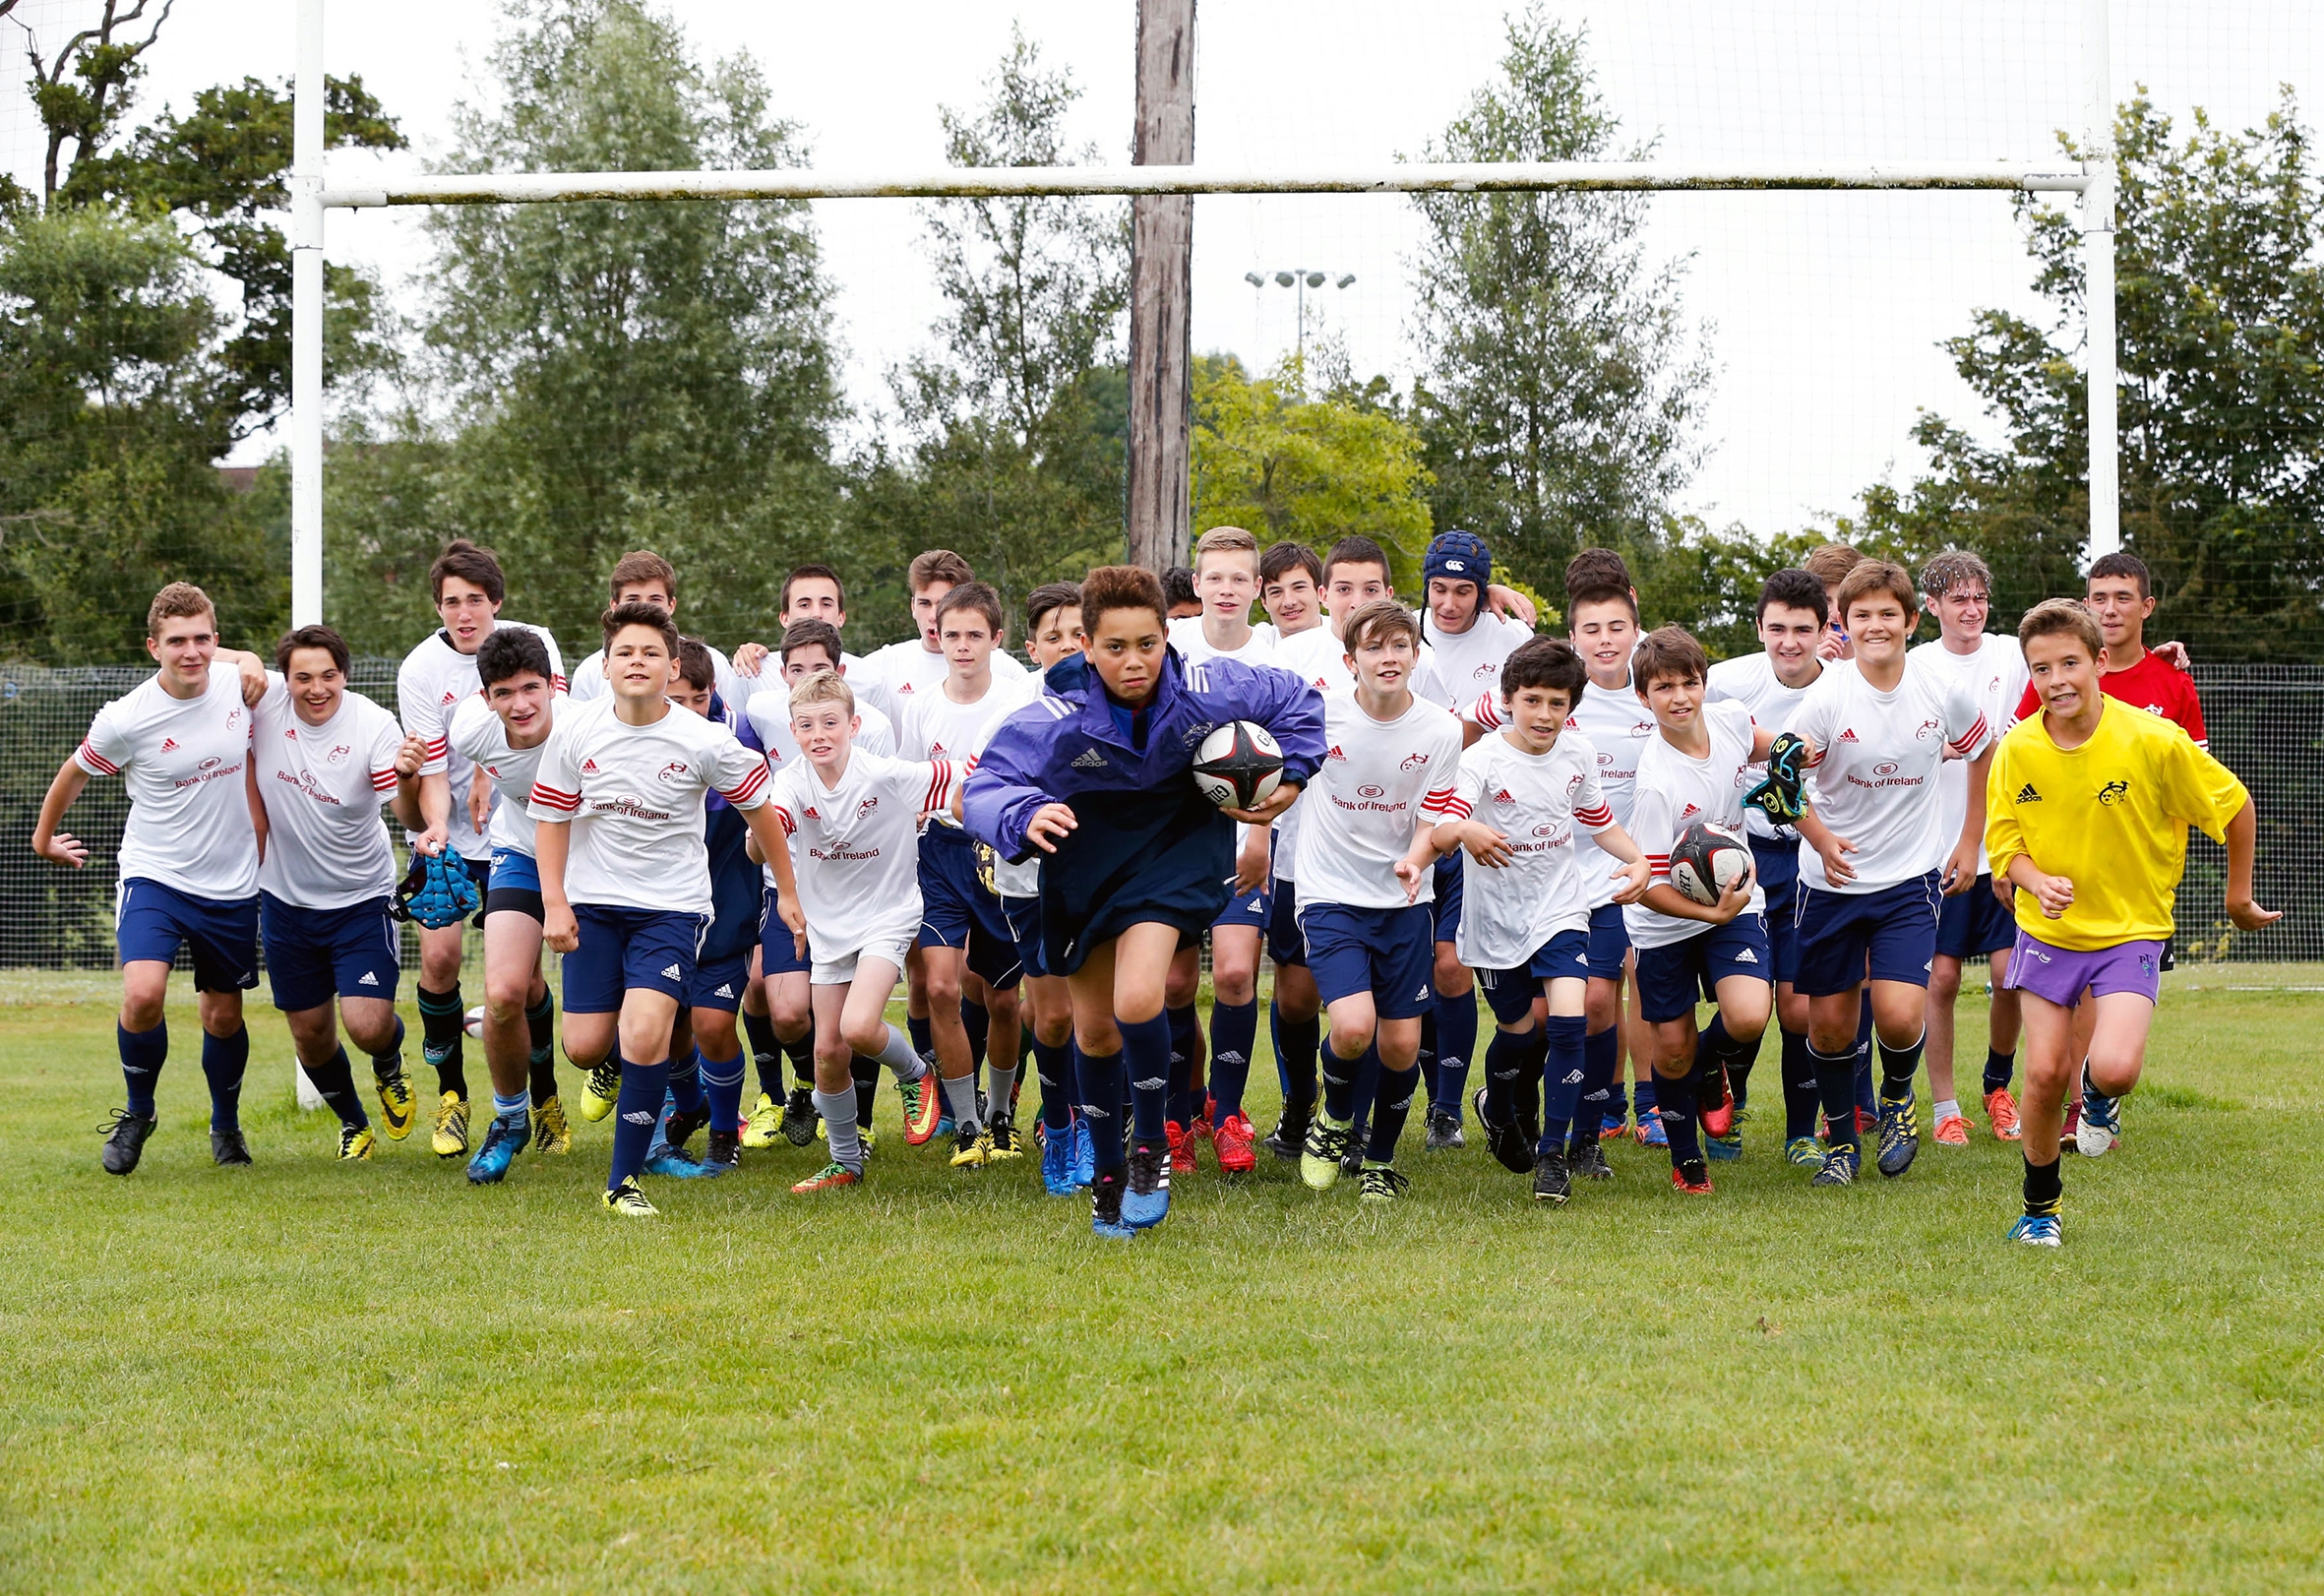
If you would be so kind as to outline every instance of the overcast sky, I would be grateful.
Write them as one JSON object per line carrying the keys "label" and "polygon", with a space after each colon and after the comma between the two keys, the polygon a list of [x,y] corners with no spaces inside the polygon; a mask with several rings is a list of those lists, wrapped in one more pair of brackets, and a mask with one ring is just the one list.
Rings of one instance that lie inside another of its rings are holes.
{"label": "overcast sky", "polygon": [[[1711,452],[1685,502],[1711,519],[1775,531],[1849,506],[1864,483],[1913,466],[1907,432],[1918,406],[1971,421],[1975,406],[1936,345],[1985,304],[2031,308],[2028,264],[2004,195],[1674,196],[1656,201],[1649,240],[1658,257],[1688,256],[1682,303],[1706,333],[1719,375],[1701,437]],[[1865,6],[1859,0],[1570,0],[1552,12],[1587,28],[1603,92],[1625,132],[1667,158],[1802,162],[2006,159],[2054,168],[2054,130],[2080,122],[2075,0],[1944,0]],[[1131,114],[1134,0],[864,0],[842,7],[748,0],[675,0],[668,6],[705,56],[748,50],[767,74],[777,110],[801,123],[823,165],[922,169],[942,162],[937,106],[974,104],[1015,23],[1085,90],[1074,120],[1081,136],[1126,159]],[[1315,0],[1306,4],[1204,0],[1197,31],[1197,157],[1246,168],[1416,156],[1496,67],[1506,7],[1498,0]],[[1411,210],[1395,198],[1212,198],[1196,205],[1194,343],[1265,366],[1289,348],[1296,327],[1289,290],[1249,287],[1243,274],[1302,266],[1357,276],[1354,287],[1321,289],[1310,318],[1347,339],[1357,369],[1409,380]],[[2124,0],[2112,8],[2116,97],[2138,79],[2170,109],[2202,105],[2234,127],[2266,114],[2279,81],[2312,90],[2324,55],[2311,7],[2294,0]],[[483,61],[503,18],[487,0],[331,0],[326,61],[333,74],[360,72],[414,142],[403,168],[446,152],[453,102],[488,94]],[[867,408],[885,398],[884,370],[924,342],[937,305],[910,202],[835,201],[817,206],[853,397]],[[242,74],[286,78],[294,60],[290,0],[179,0],[141,94],[144,113]],[[328,247],[399,280],[427,258],[414,211],[334,214]],[[16,73],[0,105],[0,158],[36,183],[39,148]],[[18,11],[49,42],[96,9],[90,0],[27,0]]]}

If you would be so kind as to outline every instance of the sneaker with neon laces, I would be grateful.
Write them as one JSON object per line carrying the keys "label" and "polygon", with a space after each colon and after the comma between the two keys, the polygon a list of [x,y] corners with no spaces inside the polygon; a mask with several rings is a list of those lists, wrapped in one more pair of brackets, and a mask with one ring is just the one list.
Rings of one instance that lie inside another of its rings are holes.
{"label": "sneaker with neon laces", "polygon": [[1598,1139],[1593,1139],[1570,1146],[1567,1151],[1568,1172],[1576,1180],[1609,1181],[1614,1178],[1614,1172]]}
{"label": "sneaker with neon laces", "polygon": [[1984,1100],[1990,1130],[1996,1140],[2013,1141],[2021,1139],[2020,1114],[2016,1100],[2006,1086],[1987,1093]]}
{"label": "sneaker with neon laces", "polygon": [[2084,1156],[2097,1158],[2112,1150],[2120,1142],[2119,1099],[2110,1098],[2098,1092],[2090,1083],[2085,1071],[2080,1116],[2074,1135],[2075,1147]]}
{"label": "sneaker with neon laces", "polygon": [[1645,1146],[1668,1149],[1669,1144],[1668,1136],[1661,1124],[1658,1110],[1650,1108],[1638,1116],[1635,1133],[1638,1140]]}
{"label": "sneaker with neon laces", "polygon": [[114,1110],[110,1120],[97,1128],[108,1133],[102,1154],[102,1166],[106,1173],[123,1176],[133,1173],[141,1160],[143,1147],[157,1127],[157,1117],[137,1116],[125,1109]]}
{"label": "sneaker with neon laces", "polygon": [[1090,1184],[1092,1198],[1092,1230],[1095,1235],[1112,1240],[1127,1240],[1134,1237],[1137,1230],[1124,1219],[1125,1179],[1123,1170],[1110,1170],[1094,1178]]}
{"label": "sneaker with neon laces", "polygon": [[376,1092],[381,1105],[383,1125],[390,1138],[399,1141],[410,1134],[416,1119],[415,1097],[410,1082],[398,1065],[392,1074],[375,1077]]}
{"label": "sneaker with neon laces", "polygon": [[1852,1186],[1861,1167],[1861,1153],[1855,1145],[1842,1145],[1830,1149],[1824,1153],[1810,1184],[1817,1187],[1847,1187]]}
{"label": "sneaker with neon laces", "polygon": [[1196,1137],[1178,1121],[1167,1121],[1166,1136],[1171,1174],[1182,1177],[1194,1174],[1196,1155],[1194,1149]]}
{"label": "sneaker with neon laces", "polygon": [[1127,1165],[1127,1189],[1122,1199],[1123,1221],[1137,1230],[1152,1228],[1165,1220],[1170,1204],[1170,1175],[1166,1142],[1133,1142],[1129,1151]]}
{"label": "sneaker with neon laces", "polygon": [[337,1156],[340,1161],[367,1161],[371,1159],[375,1144],[375,1136],[369,1126],[351,1126],[342,1124],[339,1132]]}
{"label": "sneaker with neon laces", "polygon": [[784,1128],[788,1109],[763,1090],[757,1096],[746,1118],[740,1139],[741,1146],[754,1149],[763,1149],[772,1145],[775,1136]]}
{"label": "sneaker with neon laces", "polygon": [[1379,1204],[1392,1203],[1409,1189],[1410,1181],[1390,1163],[1368,1160],[1361,1166],[1359,1201]]}
{"label": "sneaker with neon laces", "polygon": [[1534,1163],[1532,1193],[1535,1200],[1561,1207],[1569,1200],[1572,1189],[1572,1180],[1564,1150],[1560,1148],[1538,1156]]}
{"label": "sneaker with neon laces", "polygon": [[1047,1134],[1042,1142],[1041,1168],[1044,1190],[1052,1197],[1070,1197],[1078,1189],[1074,1168],[1074,1136],[1068,1130]]}
{"label": "sneaker with neon laces", "polygon": [[609,1057],[589,1071],[584,1083],[581,1107],[582,1119],[590,1123],[600,1122],[612,1112],[618,1100],[620,1085],[620,1066],[613,1058]]}
{"label": "sneaker with neon laces", "polygon": [[782,1136],[791,1145],[803,1147],[820,1136],[827,1140],[827,1134],[822,1126],[820,1112],[815,1106],[813,1092],[808,1088],[795,1085],[779,1109],[779,1123]]}
{"label": "sneaker with neon laces", "polygon": [[221,1167],[249,1167],[253,1162],[244,1134],[239,1128],[222,1131],[213,1129],[211,1136],[214,1163]]}
{"label": "sneaker with neon laces", "polygon": [[502,1181],[511,1165],[532,1136],[529,1115],[520,1111],[514,1115],[495,1118],[489,1123],[482,1141],[466,1168],[466,1179],[470,1185],[494,1184]]}
{"label": "sneaker with neon laces", "polygon": [[1094,1146],[1092,1136],[1085,1121],[1076,1116],[1072,1123],[1072,1162],[1073,1178],[1077,1188],[1088,1188],[1095,1179]]}
{"label": "sneaker with neon laces", "polygon": [[1940,1146],[1966,1147],[1970,1141],[1970,1125],[1964,1116],[1957,1113],[1939,1117],[1932,1135],[1932,1140]]}
{"label": "sneaker with neon laces", "polygon": [[1533,1143],[1525,1140],[1519,1128],[1512,1122],[1496,1122],[1487,1114],[1485,1089],[1479,1086],[1472,1095],[1472,1107],[1485,1136],[1488,1152],[1512,1173],[1525,1173],[1534,1168]]}
{"label": "sneaker with neon laces", "polygon": [[1336,1184],[1354,1144],[1352,1121],[1334,1121],[1319,1105],[1304,1139],[1301,1158],[1301,1172],[1304,1182],[1315,1191],[1326,1191]]}
{"label": "sneaker with neon laces", "polygon": [[1801,1136],[1787,1142],[1784,1155],[1787,1163],[1796,1167],[1810,1168],[1820,1168],[1825,1158],[1825,1150],[1816,1137]]}
{"label": "sneaker with neon laces", "polygon": [[1876,1165],[1883,1178],[1899,1178],[1908,1171],[1916,1159],[1919,1145],[1915,1097],[1909,1092],[1900,1099],[1880,1098]]}
{"label": "sneaker with neon laces", "polygon": [[1701,1139],[1702,1148],[1706,1158],[1712,1161],[1733,1161],[1741,1159],[1744,1153],[1741,1130],[1731,1129],[1723,1136],[1711,1136],[1706,1125]]}
{"label": "sneaker with neon laces", "polygon": [[939,1134],[941,1117],[939,1100],[942,1094],[937,1085],[937,1077],[930,1074],[911,1081],[898,1081],[897,1087],[905,1124],[905,1141],[912,1146],[924,1145]]}
{"label": "sneaker with neon laces", "polygon": [[1693,1158],[1674,1167],[1671,1173],[1671,1183],[1676,1191],[1688,1196],[1711,1196],[1714,1190],[1705,1161]]}
{"label": "sneaker with neon laces", "polygon": [[974,1128],[963,1126],[955,1128],[953,1149],[949,1157],[949,1166],[953,1168],[978,1168],[989,1162],[991,1145],[989,1134],[980,1127]]}
{"label": "sneaker with neon laces", "polygon": [[987,1126],[987,1147],[986,1160],[988,1164],[1021,1159],[1023,1155],[1021,1139],[1015,1130],[1012,1117],[1006,1112],[993,1115]]}
{"label": "sneaker with neon laces", "polygon": [[808,1196],[853,1188],[863,1184],[863,1173],[832,1160],[807,1178],[793,1185],[790,1190],[793,1195]]}
{"label": "sneaker with neon laces", "polygon": [[1225,1118],[1216,1125],[1213,1135],[1213,1149],[1219,1171],[1226,1174],[1249,1174],[1255,1168],[1256,1131],[1247,1116],[1237,1113]]}
{"label": "sneaker with neon laces", "polygon": [[431,1140],[432,1149],[439,1157],[448,1159],[459,1156],[467,1151],[468,1105],[465,1099],[451,1091],[446,1091],[441,1096]]}
{"label": "sneaker with neon laces", "polygon": [[553,1096],[535,1106],[533,1113],[533,1150],[538,1154],[561,1155],[570,1153],[572,1142],[571,1131],[559,1097]]}
{"label": "sneaker with neon laces", "polygon": [[602,1204],[608,1211],[622,1217],[639,1218],[657,1216],[659,1211],[642,1193],[636,1177],[626,1177],[619,1185],[603,1194]]}
{"label": "sneaker with neon laces", "polygon": [[2030,1246],[2055,1248],[2061,1246],[2062,1230],[2060,1218],[2054,1214],[2020,1214],[2013,1222],[2006,1235],[2008,1241]]}

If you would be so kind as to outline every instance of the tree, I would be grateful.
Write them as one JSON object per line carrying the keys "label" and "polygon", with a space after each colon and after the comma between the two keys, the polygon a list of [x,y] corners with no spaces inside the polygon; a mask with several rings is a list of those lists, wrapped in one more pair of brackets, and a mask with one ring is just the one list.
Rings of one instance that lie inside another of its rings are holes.
{"label": "tree", "polygon": [[[581,642],[594,637],[608,568],[625,549],[654,547],[680,570],[687,629],[731,640],[765,625],[787,566],[830,547],[836,498],[826,433],[840,410],[826,335],[827,289],[804,203],[639,202],[448,208],[429,218],[437,249],[425,338],[458,425],[413,509],[434,533],[464,532],[498,547],[519,581],[512,609]],[[517,0],[491,61],[500,85],[495,107],[459,109],[453,170],[776,167],[801,157],[794,127],[770,115],[764,80],[746,56],[703,67],[671,19],[633,0]],[[350,532],[329,551],[339,566],[373,570],[410,589],[425,568]]]}
{"label": "tree", "polygon": [[[1420,304],[1412,327],[1423,371],[1412,399],[1436,484],[1429,495],[1436,524],[1476,530],[1521,573],[1554,576],[1574,548],[1595,543],[1643,550],[1659,535],[1660,514],[1700,458],[1690,438],[1710,373],[1680,309],[1681,263],[1649,264],[1639,237],[1646,202],[1632,195],[1531,193],[1415,196],[1425,234],[1413,266]],[[1500,79],[1480,90],[1424,158],[1448,161],[1569,160],[1607,156],[1619,132],[1584,60],[1582,33],[1560,26],[1538,5],[1510,21]]]}
{"label": "tree", "polygon": [[1230,355],[1197,358],[1193,379],[1193,500],[1196,531],[1222,524],[1244,525],[1264,543],[1290,538],[1323,549],[1343,535],[1369,535],[1389,552],[1398,583],[1412,589],[1431,525],[1426,494],[1430,482],[1421,434],[1387,399],[1384,380],[1358,391],[1345,379],[1344,364],[1309,399],[1296,359],[1255,380]]}
{"label": "tree", "polygon": [[[2313,659],[2324,646],[2324,545],[2317,528],[2324,502],[2324,370],[2315,341],[2324,317],[2318,184],[2290,89],[2262,126],[2236,134],[2216,129],[2201,111],[2183,142],[2141,92],[2118,111],[2117,345],[2123,540],[2155,570],[2161,601],[2148,635],[2186,638],[2202,657]],[[1925,412],[1913,434],[1933,455],[1932,468],[1902,489],[1880,484],[1865,494],[1864,527],[1916,554],[1955,541],[1980,551],[1996,572],[1996,614],[2011,615],[2049,595],[2076,590],[2088,530],[2086,365],[2076,359],[2085,290],[2076,215],[2025,202],[2020,208],[2049,326],[1991,309],[1946,347],[2006,437],[2000,447],[1983,447],[1958,425]]]}
{"label": "tree", "polygon": [[[937,282],[949,308],[934,329],[939,345],[889,375],[902,436],[876,444],[858,462],[857,523],[887,559],[879,589],[900,593],[901,564],[920,548],[950,546],[1012,597],[1041,583],[1121,557],[1128,396],[1120,345],[1128,293],[1128,208],[1120,203],[1029,197],[940,202],[922,210]],[[1096,148],[1069,144],[1065,120],[1080,93],[1068,73],[1045,71],[1037,47],[1016,32],[976,113],[941,109],[948,162],[964,166],[1060,165],[1093,160]],[[901,609],[883,603],[874,618]]]}

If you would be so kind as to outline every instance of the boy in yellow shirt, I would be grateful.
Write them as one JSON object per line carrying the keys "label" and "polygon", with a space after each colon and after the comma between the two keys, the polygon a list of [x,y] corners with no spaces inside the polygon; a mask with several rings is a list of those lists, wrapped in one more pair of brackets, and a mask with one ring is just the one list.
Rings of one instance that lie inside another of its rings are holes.
{"label": "boy in yellow shirt", "polygon": [[2258,929],[2281,917],[2256,905],[2252,892],[2255,812],[2241,783],[2171,721],[2104,697],[2098,685],[2106,663],[2102,633],[2081,602],[2053,598],[2028,612],[2018,628],[2028,672],[2044,712],[2019,722],[1999,743],[1988,780],[1987,845],[1994,875],[2014,883],[2017,935],[2004,984],[2022,993],[2028,1056],[2027,1097],[2022,1107],[2025,1210],[2008,1234],[2015,1242],[2053,1247],[2060,1244],[2060,1132],[2065,1094],[2073,1078],[2072,1016],[2085,990],[2096,1009],[2096,1027],[2082,1069],[2082,1135],[2114,1137],[2118,1100],[2137,1084],[2156,1000],[2163,941],[2171,934],[2188,825],[2228,846],[2227,912],[2237,928]]}

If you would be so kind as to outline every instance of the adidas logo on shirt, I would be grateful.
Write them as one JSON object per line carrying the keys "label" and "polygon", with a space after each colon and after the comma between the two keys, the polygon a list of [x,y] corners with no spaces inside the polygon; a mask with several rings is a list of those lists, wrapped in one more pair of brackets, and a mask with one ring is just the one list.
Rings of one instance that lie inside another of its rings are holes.
{"label": "adidas logo on shirt", "polygon": [[1329,749],[1326,756],[1326,761],[1345,761],[1346,756],[1338,745],[1332,745]]}
{"label": "adidas logo on shirt", "polygon": [[1508,789],[1502,788],[1496,792],[1494,802],[1499,805],[1513,805],[1516,801]]}
{"label": "adidas logo on shirt", "polygon": [[358,984],[369,987],[376,987],[378,983],[375,973],[367,971],[359,979]]}
{"label": "adidas logo on shirt", "polygon": [[1857,743],[1859,739],[1851,727],[1843,731],[1839,740],[1844,743]]}
{"label": "adidas logo on shirt", "polygon": [[583,773],[593,774],[597,772],[597,767],[594,763],[593,759],[587,759],[581,767]]}
{"label": "adidas logo on shirt", "polygon": [[2021,805],[2043,801],[2041,795],[2030,781],[2019,790],[2014,800],[2014,804]]}
{"label": "adidas logo on shirt", "polygon": [[659,972],[664,979],[677,980],[681,978],[681,968],[674,963],[665,967]]}
{"label": "adidas logo on shirt", "polygon": [[161,748],[160,752],[165,753],[176,750],[179,746],[175,738],[165,738]]}
{"label": "adidas logo on shirt", "polygon": [[1096,748],[1089,748],[1070,762],[1072,767],[1087,769],[1105,768],[1107,763]]}

